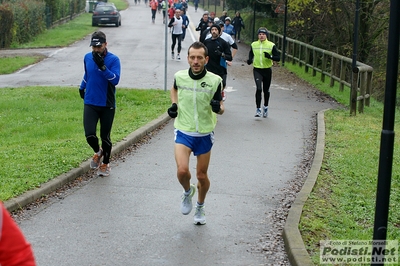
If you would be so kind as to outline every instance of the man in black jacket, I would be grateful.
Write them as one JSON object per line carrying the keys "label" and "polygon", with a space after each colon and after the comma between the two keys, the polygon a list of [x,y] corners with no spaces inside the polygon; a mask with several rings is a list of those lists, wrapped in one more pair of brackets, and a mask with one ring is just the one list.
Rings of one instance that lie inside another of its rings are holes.
{"label": "man in black jacket", "polygon": [[206,30],[208,26],[209,16],[209,12],[207,11],[205,11],[197,27],[196,26],[196,31],[200,31],[200,36],[202,36],[202,33]]}
{"label": "man in black jacket", "polygon": [[[226,62],[225,61],[232,61],[232,56],[231,52],[230,45],[220,37],[219,37],[221,33],[221,29],[218,25],[214,24],[210,27],[210,30],[212,37],[205,40],[204,43],[208,50],[209,60],[206,66],[207,70],[223,78],[227,73],[227,69],[221,64]],[[223,87],[227,86],[226,85],[226,81],[223,80]]]}
{"label": "man in black jacket", "polygon": [[204,43],[205,40],[208,34],[210,34],[210,30],[211,26],[215,23],[211,20],[208,20],[208,28],[207,26],[206,30],[204,30],[200,36],[200,42]]}

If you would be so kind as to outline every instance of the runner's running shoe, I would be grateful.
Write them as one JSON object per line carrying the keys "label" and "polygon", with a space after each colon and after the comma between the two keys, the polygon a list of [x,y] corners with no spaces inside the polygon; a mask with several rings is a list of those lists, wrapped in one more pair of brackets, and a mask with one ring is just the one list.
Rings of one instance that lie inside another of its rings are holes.
{"label": "runner's running shoe", "polygon": [[206,224],[205,209],[204,205],[202,206],[196,205],[196,208],[194,218],[194,224],[198,225],[202,225]]}
{"label": "runner's running shoe", "polygon": [[226,94],[224,90],[221,92],[221,93],[223,101],[227,100],[226,99]]}
{"label": "runner's running shoe", "polygon": [[191,212],[193,206],[192,203],[192,198],[196,190],[196,189],[195,185],[191,184],[190,186],[190,190],[188,194],[187,195],[185,191],[182,195],[182,197],[181,210],[182,214],[187,215]]}
{"label": "runner's running shoe", "polygon": [[109,176],[111,171],[111,168],[109,164],[105,164],[103,163],[99,168],[97,174],[99,176]]}
{"label": "runner's running shoe", "polygon": [[261,112],[261,108],[257,108],[256,111],[255,117],[261,117],[262,113]]}
{"label": "runner's running shoe", "polygon": [[90,168],[92,169],[96,169],[100,166],[100,162],[103,155],[103,153],[101,149],[100,152],[99,150],[100,155],[97,153],[94,154],[90,163]]}
{"label": "runner's running shoe", "polygon": [[264,118],[268,117],[268,107],[265,107],[264,105],[263,112],[263,116]]}

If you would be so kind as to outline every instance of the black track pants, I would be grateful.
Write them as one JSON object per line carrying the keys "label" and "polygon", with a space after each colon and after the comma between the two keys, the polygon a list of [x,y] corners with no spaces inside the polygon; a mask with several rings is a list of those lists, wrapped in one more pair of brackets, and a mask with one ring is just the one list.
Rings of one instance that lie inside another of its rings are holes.
{"label": "black track pants", "polygon": [[174,51],[174,50],[176,43],[178,43],[177,48],[177,53],[179,54],[181,51],[181,44],[182,34],[172,34],[172,42],[171,49],[173,53]]}
{"label": "black track pants", "polygon": [[111,153],[112,145],[110,135],[115,114],[115,108],[105,107],[101,107],[89,105],[84,105],[83,122],[86,139],[88,143],[94,152],[98,152],[100,148],[98,138],[96,134],[96,130],[98,122],[100,121],[100,137],[102,141],[103,157],[103,163],[109,163]]}
{"label": "black track pants", "polygon": [[261,68],[254,68],[253,71],[254,78],[256,85],[256,94],[255,92],[256,107],[259,108],[261,107],[262,91],[264,94],[264,106],[268,106],[269,102],[270,94],[270,88],[272,76],[272,72],[271,68],[259,69]]}

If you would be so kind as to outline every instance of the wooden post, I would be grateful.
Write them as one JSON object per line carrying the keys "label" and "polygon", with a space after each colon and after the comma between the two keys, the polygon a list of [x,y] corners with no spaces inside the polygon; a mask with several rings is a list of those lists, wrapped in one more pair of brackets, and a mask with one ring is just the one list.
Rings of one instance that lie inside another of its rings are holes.
{"label": "wooden post", "polygon": [[356,115],[357,103],[357,90],[358,84],[357,86],[358,76],[358,69],[357,67],[353,69],[352,74],[351,90],[350,95],[350,115],[354,116]]}
{"label": "wooden post", "polygon": [[366,72],[364,71],[359,74],[360,80],[360,99],[358,102],[358,111],[359,113],[363,113],[365,101],[366,101],[366,81],[365,83],[366,77]]}
{"label": "wooden post", "polygon": [[[369,95],[371,95],[372,89],[372,72],[367,72],[367,86],[366,93]],[[368,97],[365,102],[366,106],[370,106],[370,97]]]}
{"label": "wooden post", "polygon": [[[341,64],[340,71],[340,79],[341,81],[345,80],[346,71],[346,67],[343,64],[343,60],[340,60],[340,66]],[[339,89],[340,92],[343,92],[344,88],[344,86],[343,82],[340,82]]]}
{"label": "wooden post", "polygon": [[308,73],[309,66],[308,66],[310,55],[310,53],[308,47],[305,46],[305,61],[304,59],[305,63],[305,73]]}
{"label": "wooden post", "polygon": [[313,68],[312,75],[314,77],[315,77],[317,72],[318,57],[316,52],[314,48],[313,50],[313,54],[312,52],[313,57],[312,66],[313,64],[312,70]]}
{"label": "wooden post", "polygon": [[322,58],[321,73],[321,81],[324,82],[325,82],[325,74],[323,74],[327,71],[326,70],[327,61],[325,53],[323,53]]}
{"label": "wooden post", "polygon": [[337,66],[337,60],[333,55],[331,58],[331,70],[330,83],[330,87],[333,87],[335,81],[333,77],[335,76],[335,74]]}

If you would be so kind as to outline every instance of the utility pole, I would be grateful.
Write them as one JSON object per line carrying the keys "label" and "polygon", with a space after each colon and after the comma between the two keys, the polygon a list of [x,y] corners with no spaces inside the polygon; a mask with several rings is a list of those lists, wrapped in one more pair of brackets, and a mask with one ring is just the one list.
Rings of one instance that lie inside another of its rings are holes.
{"label": "utility pole", "polygon": [[[391,180],[393,160],[394,136],[395,136],[394,129],[396,102],[396,97],[399,57],[400,16],[400,1],[396,0],[390,0],[390,8],[389,31],[387,60],[386,69],[386,78],[383,119],[383,128],[381,134],[381,140],[377,188],[373,240],[386,240],[387,236],[387,230],[389,207]],[[371,265],[379,265],[375,264],[371,263]]]}
{"label": "utility pole", "polygon": [[284,26],[283,41],[282,58],[282,66],[284,66],[285,62],[286,49],[286,45],[287,27],[287,14],[288,6],[287,8],[288,2],[288,0],[285,0],[284,18]]}

